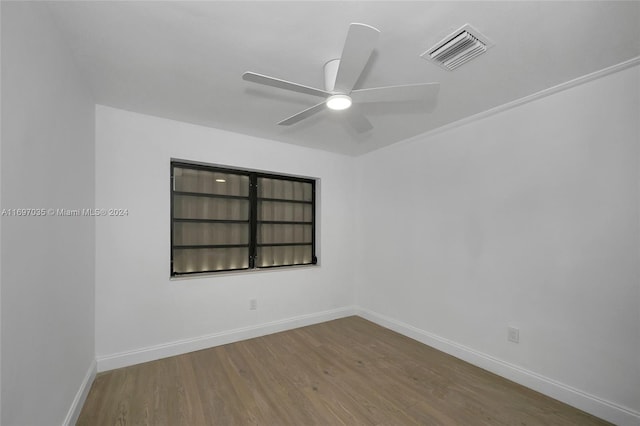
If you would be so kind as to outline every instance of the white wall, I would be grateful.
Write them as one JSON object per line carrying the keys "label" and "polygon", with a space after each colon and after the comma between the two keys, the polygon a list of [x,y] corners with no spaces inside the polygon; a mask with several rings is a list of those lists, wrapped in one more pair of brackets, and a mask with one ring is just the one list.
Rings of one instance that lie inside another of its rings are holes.
{"label": "white wall", "polygon": [[[99,370],[107,369],[213,345],[236,339],[348,314],[354,299],[353,241],[355,217],[353,158],[154,117],[98,106],[96,112],[96,207],[101,208],[125,208],[130,211],[128,217],[98,218],[96,225],[96,342]],[[173,280],[169,279],[170,246],[169,167],[171,158],[320,178],[319,193],[319,266]],[[248,301],[253,298],[258,299],[258,310],[250,311]]]}
{"label": "white wall", "polygon": [[[1,265],[2,299],[1,314],[2,426],[27,425],[32,426],[62,424],[72,414],[70,409],[78,400],[79,392],[94,364],[94,222],[91,218],[71,217],[6,217],[2,219]],[[2,2],[2,119],[1,208],[72,208],[92,207],[94,200],[94,109],[92,100],[74,68],[72,59],[52,22],[44,5],[30,2]]]}
{"label": "white wall", "polygon": [[[634,67],[446,132],[381,149],[359,158],[359,202],[361,264],[357,281],[357,302],[372,317],[426,337],[455,352],[480,355],[497,366],[503,361],[538,375],[552,387],[565,385],[619,407],[640,411],[639,132],[639,67]],[[520,328],[520,344],[507,343],[507,324]],[[633,419],[623,415],[618,421]]]}

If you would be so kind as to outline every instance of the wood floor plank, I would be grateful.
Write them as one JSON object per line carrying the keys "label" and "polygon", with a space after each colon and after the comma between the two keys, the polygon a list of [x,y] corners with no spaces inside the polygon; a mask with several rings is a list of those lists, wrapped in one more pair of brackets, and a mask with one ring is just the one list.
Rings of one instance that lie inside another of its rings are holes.
{"label": "wood floor plank", "polygon": [[99,374],[94,382],[77,423],[82,426],[177,425],[426,425],[604,425],[608,423],[401,335],[358,317],[350,317]]}

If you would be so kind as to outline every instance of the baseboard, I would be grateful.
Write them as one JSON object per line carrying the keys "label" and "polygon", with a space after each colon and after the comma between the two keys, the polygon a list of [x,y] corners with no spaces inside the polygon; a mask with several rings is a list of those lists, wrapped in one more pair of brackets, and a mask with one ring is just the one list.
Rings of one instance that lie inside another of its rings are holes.
{"label": "baseboard", "polygon": [[351,306],[304,315],[283,319],[262,324],[230,330],[194,338],[176,341],[165,344],[157,345],[119,353],[97,357],[97,371],[101,372],[182,354],[270,334],[350,316],[356,313],[355,307]]}
{"label": "baseboard", "polygon": [[95,360],[93,360],[90,365],[87,371],[79,389],[75,396],[62,426],[74,426],[78,419],[83,406],[97,373],[97,365]]}
{"label": "baseboard", "polygon": [[496,358],[402,322],[357,306],[356,314],[383,327],[390,329],[434,348],[534,390],[620,426],[635,426],[640,425],[640,413],[587,393],[549,378]]}

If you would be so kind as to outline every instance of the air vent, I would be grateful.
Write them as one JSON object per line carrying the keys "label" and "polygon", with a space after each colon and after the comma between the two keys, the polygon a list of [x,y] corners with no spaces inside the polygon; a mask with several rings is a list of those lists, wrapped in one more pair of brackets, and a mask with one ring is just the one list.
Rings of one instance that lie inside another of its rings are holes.
{"label": "air vent", "polygon": [[420,56],[435,63],[446,70],[453,70],[474,58],[486,52],[487,49],[494,45],[489,39],[480,33],[468,24],[466,24],[425,52]]}

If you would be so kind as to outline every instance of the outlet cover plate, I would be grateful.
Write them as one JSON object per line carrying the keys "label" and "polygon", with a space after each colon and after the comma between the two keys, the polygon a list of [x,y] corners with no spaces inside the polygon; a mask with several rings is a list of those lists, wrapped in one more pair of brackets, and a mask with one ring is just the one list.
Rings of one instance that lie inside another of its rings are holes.
{"label": "outlet cover plate", "polygon": [[515,327],[509,326],[508,329],[508,341],[515,343],[519,343],[519,329]]}

